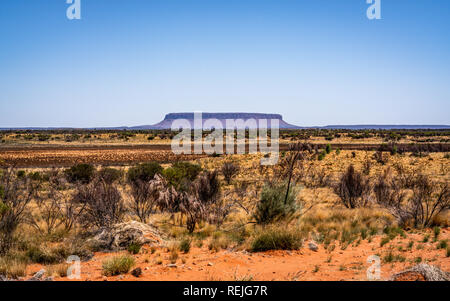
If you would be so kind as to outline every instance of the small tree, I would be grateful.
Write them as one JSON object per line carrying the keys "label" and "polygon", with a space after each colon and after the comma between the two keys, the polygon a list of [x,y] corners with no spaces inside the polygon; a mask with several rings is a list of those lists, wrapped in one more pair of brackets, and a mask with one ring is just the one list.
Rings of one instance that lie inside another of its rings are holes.
{"label": "small tree", "polygon": [[103,179],[95,178],[91,183],[77,186],[73,201],[84,207],[80,217],[81,222],[86,225],[94,225],[100,228],[110,228],[115,224],[122,221],[123,216],[125,212],[125,208],[123,202],[122,197],[118,189],[114,185],[106,183]]}
{"label": "small tree", "polygon": [[14,233],[19,225],[24,221],[26,210],[29,204],[36,196],[40,182],[33,181],[26,177],[17,177],[13,168],[7,168],[9,169],[4,169],[0,177],[0,255],[6,254],[12,246]]}
{"label": "small tree", "polygon": [[239,166],[231,162],[228,162],[224,163],[221,169],[221,171],[228,185],[231,181],[233,177],[234,177],[238,174],[240,169]]}
{"label": "small tree", "polygon": [[167,184],[159,175],[155,175],[154,179],[147,182],[141,181],[139,180],[131,185],[131,195],[133,200],[131,204],[131,209],[139,219],[142,222],[147,222],[151,214],[155,212],[161,200],[163,191],[167,188]]}
{"label": "small tree", "polygon": [[364,176],[360,173],[355,170],[353,165],[350,165],[345,173],[341,177],[338,183],[334,188],[335,192],[340,198],[345,207],[352,209],[358,207],[366,207],[368,200],[368,196],[370,192],[370,184],[369,179]]}

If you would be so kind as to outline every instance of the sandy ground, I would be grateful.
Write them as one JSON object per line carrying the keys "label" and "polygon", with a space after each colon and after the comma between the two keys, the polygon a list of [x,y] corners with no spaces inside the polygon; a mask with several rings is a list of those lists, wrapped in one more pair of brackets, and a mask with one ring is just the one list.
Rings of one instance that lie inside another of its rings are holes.
{"label": "sandy ground", "polygon": [[[102,261],[111,256],[128,253],[126,251],[115,253],[97,253],[90,261],[81,263],[81,281],[116,281],[120,280],[133,281],[143,280],[158,281],[179,281],[262,280],[269,281],[273,280],[286,281],[328,280],[333,281],[360,281],[367,280],[367,270],[374,262],[368,262],[368,256],[376,255],[381,257],[381,280],[387,280],[392,275],[416,264],[417,258],[421,258],[422,262],[437,266],[446,271],[450,271],[450,257],[446,257],[446,250],[436,248],[437,243],[431,237],[429,242],[421,243],[425,234],[407,234],[406,239],[399,236],[384,246],[380,247],[381,236],[375,236],[371,242],[363,241],[357,246],[348,246],[344,251],[337,244],[335,249],[330,252],[324,249],[323,245],[319,245],[319,250],[315,252],[307,249],[307,242],[299,251],[273,251],[257,253],[251,253],[244,251],[223,250],[218,252],[212,252],[205,246],[199,248],[193,246],[188,254],[180,253],[175,267],[170,265],[169,252],[160,247],[152,255],[149,246],[144,246],[140,254],[134,256],[136,260],[136,267],[142,268],[142,275],[137,278],[130,274],[108,277],[102,275]],[[391,251],[395,255],[400,255],[407,259],[403,262],[384,262],[383,257]],[[441,230],[439,240],[450,238],[450,228]],[[27,272],[31,275],[41,269],[42,265],[30,265]],[[415,241],[411,250],[407,248],[409,241]],[[64,281],[68,278],[55,277],[56,281]],[[162,263],[157,263],[158,258],[162,259]],[[399,251],[400,245],[404,249]],[[418,249],[419,244],[422,248]]]}

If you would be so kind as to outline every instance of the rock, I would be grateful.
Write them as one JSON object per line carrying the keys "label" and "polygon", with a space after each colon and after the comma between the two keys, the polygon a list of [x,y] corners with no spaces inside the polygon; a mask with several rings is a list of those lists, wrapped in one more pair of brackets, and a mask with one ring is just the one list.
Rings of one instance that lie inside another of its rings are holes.
{"label": "rock", "polygon": [[168,264],[167,267],[176,268],[177,268],[177,265],[175,264]]}
{"label": "rock", "polygon": [[420,264],[411,268],[398,273],[391,276],[390,281],[403,281],[407,280],[418,281],[450,281],[450,273],[443,271],[437,267],[426,264]]}
{"label": "rock", "polygon": [[41,279],[44,275],[46,271],[44,270],[46,269],[42,269],[40,270],[33,275],[28,281],[41,281]]}
{"label": "rock", "polygon": [[118,279],[120,280],[124,279],[124,275],[119,275]]}
{"label": "rock", "polygon": [[318,251],[318,247],[316,243],[311,241],[311,242],[308,243],[308,248],[313,251],[316,252]]}
{"label": "rock", "polygon": [[90,246],[100,250],[122,250],[127,248],[131,243],[144,244],[161,244],[163,240],[159,231],[153,226],[135,221],[130,222],[115,224],[110,230],[105,228],[100,230],[90,239],[86,241]]}
{"label": "rock", "polygon": [[139,277],[143,274],[142,273],[141,267],[140,269],[139,267],[131,271],[131,274],[135,277]]}
{"label": "rock", "polygon": [[208,261],[208,266],[213,266],[213,263],[209,262]]}

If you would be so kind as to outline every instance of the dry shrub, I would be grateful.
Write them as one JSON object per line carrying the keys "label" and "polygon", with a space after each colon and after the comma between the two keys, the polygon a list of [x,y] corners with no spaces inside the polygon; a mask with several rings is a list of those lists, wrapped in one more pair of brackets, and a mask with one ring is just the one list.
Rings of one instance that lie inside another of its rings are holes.
{"label": "dry shrub", "polygon": [[83,185],[81,184],[76,186],[76,192],[73,198],[74,202],[81,205],[84,209],[80,214],[80,222],[85,225],[94,226],[101,228],[111,228],[113,225],[122,221],[125,210],[121,194],[115,185],[109,184],[100,178],[96,178],[91,183]]}
{"label": "dry shrub", "polygon": [[346,208],[350,208],[365,207],[368,203],[368,198],[371,189],[369,179],[354,169],[354,165],[350,165],[345,173],[341,177],[338,183],[334,188],[335,193],[339,196],[343,204]]}
{"label": "dry shrub", "polygon": [[393,178],[388,182],[385,178],[380,178],[376,186],[378,193],[377,200],[379,204],[386,208],[397,218],[400,225],[405,226],[411,223],[413,227],[417,228],[430,227],[439,215],[450,209],[450,191],[447,183],[443,184],[439,184],[431,181],[429,177],[424,175],[420,175],[415,179],[412,194],[407,200],[405,193],[401,192],[395,180]]}
{"label": "dry shrub", "polygon": [[269,250],[296,250],[301,248],[302,244],[302,236],[298,229],[288,229],[285,227],[265,227],[255,233],[251,243],[250,250],[254,252],[261,252]]}
{"label": "dry shrub", "polygon": [[389,155],[386,153],[380,150],[376,152],[375,152],[373,156],[373,159],[378,163],[382,165],[384,165],[388,163],[389,159]]}
{"label": "dry shrub", "polygon": [[0,185],[1,189],[0,202],[0,254],[6,254],[12,246],[13,240],[13,236],[17,228],[24,220],[27,207],[36,196],[40,183],[32,180],[27,177],[17,177],[14,168],[3,169],[0,178]]}
{"label": "dry shrub", "polygon": [[222,167],[221,170],[221,171],[228,185],[231,181],[233,177],[234,177],[238,174],[240,169],[238,165],[231,162],[225,162]]}
{"label": "dry shrub", "polygon": [[46,266],[46,272],[49,277],[56,276],[62,277],[66,277],[67,276],[67,272],[70,266],[70,264],[64,263],[60,263],[62,264],[50,265]]}
{"label": "dry shrub", "polygon": [[14,258],[8,257],[1,257],[0,260],[0,275],[4,276],[8,278],[16,279],[20,277],[24,277],[26,275],[26,271],[27,265],[25,261]]}
{"label": "dry shrub", "polygon": [[147,181],[142,181],[138,179],[131,184],[131,191],[132,201],[130,205],[131,209],[141,222],[147,222],[151,214],[155,212],[157,208],[162,197],[161,193],[167,186],[167,184],[161,176],[155,174],[154,179]]}
{"label": "dry shrub", "polygon": [[121,255],[117,256],[111,257],[103,261],[102,264],[103,274],[106,276],[112,276],[129,273],[130,269],[135,265],[135,260],[132,256],[126,255]]}

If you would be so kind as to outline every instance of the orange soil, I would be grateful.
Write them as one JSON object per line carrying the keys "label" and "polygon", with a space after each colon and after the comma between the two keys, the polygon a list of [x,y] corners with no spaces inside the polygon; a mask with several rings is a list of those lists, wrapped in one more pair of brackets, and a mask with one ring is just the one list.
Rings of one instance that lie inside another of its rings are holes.
{"label": "orange soil", "polygon": [[[211,251],[205,246],[198,248],[193,246],[188,254],[180,253],[176,263],[177,267],[170,267],[169,252],[163,248],[158,249],[152,255],[148,246],[144,246],[140,254],[134,256],[136,260],[136,267],[142,268],[142,274],[138,279],[129,273],[125,275],[108,277],[102,275],[102,261],[106,258],[121,253],[126,255],[126,251],[113,253],[96,253],[93,259],[82,263],[81,276],[83,281],[112,281],[121,280],[134,281],[139,280],[162,281],[173,280],[177,281],[226,280],[278,280],[327,280],[336,281],[345,280],[354,281],[367,280],[366,272],[371,264],[367,262],[367,258],[372,255],[379,255],[381,259],[381,280],[386,280],[393,274],[401,271],[415,264],[415,259],[419,257],[426,263],[437,266],[446,271],[450,271],[450,257],[446,257],[446,250],[436,248],[437,242],[433,242],[433,234],[429,231],[430,241],[422,244],[424,234],[407,234],[406,238],[398,237],[380,248],[381,236],[373,237],[372,243],[364,240],[357,246],[349,245],[344,251],[337,245],[333,251],[329,252],[324,249],[323,245],[319,245],[319,249],[316,253],[308,249],[305,242],[303,249],[296,251],[273,251],[258,253],[249,253],[245,251],[231,251],[225,250],[215,253]],[[383,258],[391,250],[394,255],[400,255],[406,258],[405,262],[384,263]],[[441,231],[439,240],[450,239],[450,227]],[[32,265],[27,269],[30,276],[43,267],[39,265]],[[415,241],[412,250],[406,248],[410,241]],[[401,280],[417,280],[418,277],[407,277]],[[162,264],[155,263],[157,258],[162,258]],[[56,277],[55,280],[69,280],[66,278]],[[423,249],[417,249],[417,245],[423,245]],[[399,246],[403,246],[403,250],[398,250]]]}

